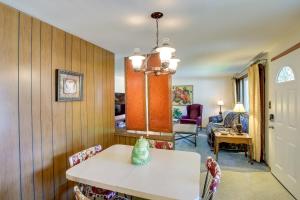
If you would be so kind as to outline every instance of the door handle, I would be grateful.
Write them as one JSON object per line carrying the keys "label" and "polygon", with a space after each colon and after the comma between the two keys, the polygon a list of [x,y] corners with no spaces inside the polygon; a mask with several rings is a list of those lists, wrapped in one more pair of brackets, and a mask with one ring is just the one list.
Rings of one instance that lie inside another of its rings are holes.
{"label": "door handle", "polygon": [[269,126],[270,129],[275,129],[275,127],[273,126]]}

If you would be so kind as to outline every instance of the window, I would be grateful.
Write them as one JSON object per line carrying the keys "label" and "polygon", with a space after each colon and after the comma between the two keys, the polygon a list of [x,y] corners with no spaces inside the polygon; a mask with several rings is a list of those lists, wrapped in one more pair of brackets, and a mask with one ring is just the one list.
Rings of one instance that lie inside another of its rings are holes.
{"label": "window", "polygon": [[236,84],[237,102],[243,103],[244,106],[246,111],[249,112],[249,95],[248,82],[248,78],[246,75],[245,77],[238,79],[236,79]]}
{"label": "window", "polygon": [[282,83],[295,80],[295,77],[293,71],[290,67],[286,66],[284,67],[280,70],[280,71],[277,76],[277,83]]}
{"label": "window", "polygon": [[249,92],[248,81],[248,77],[247,77],[245,78],[244,79],[244,85],[243,83],[244,89],[244,94],[243,103],[246,111],[249,112],[249,106],[250,108],[249,101]]}

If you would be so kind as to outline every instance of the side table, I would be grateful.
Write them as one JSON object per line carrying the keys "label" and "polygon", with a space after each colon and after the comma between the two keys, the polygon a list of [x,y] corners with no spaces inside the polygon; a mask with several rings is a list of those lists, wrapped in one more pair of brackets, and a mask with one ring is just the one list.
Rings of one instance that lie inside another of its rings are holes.
{"label": "side table", "polygon": [[249,161],[252,165],[253,164],[252,157],[253,150],[252,143],[252,137],[245,133],[241,134],[243,135],[231,134],[222,134],[221,132],[217,131],[216,130],[215,135],[214,152],[216,156],[216,160],[218,160],[219,144],[222,143],[240,144],[244,144],[247,145],[247,149],[249,152]]}

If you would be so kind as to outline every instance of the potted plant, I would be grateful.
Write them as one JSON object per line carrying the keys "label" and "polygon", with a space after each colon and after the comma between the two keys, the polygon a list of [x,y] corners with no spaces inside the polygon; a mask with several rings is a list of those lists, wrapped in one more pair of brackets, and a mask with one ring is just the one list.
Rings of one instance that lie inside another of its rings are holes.
{"label": "potted plant", "polygon": [[182,115],[182,113],[179,108],[173,108],[173,118],[176,119],[180,119]]}

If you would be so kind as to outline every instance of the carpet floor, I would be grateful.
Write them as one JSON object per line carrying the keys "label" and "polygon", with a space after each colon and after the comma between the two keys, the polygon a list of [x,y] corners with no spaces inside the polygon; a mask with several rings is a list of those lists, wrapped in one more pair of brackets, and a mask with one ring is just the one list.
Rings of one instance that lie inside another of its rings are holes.
{"label": "carpet floor", "polygon": [[[219,157],[218,162],[222,169],[224,170],[228,170],[240,172],[264,172],[269,171],[269,169],[265,164],[261,163],[254,162],[252,166],[248,161],[250,160],[246,157],[245,158],[244,152],[240,152],[220,150],[219,153]],[[197,145],[196,147],[192,144],[188,142],[185,140],[177,140],[175,146],[176,150],[188,151],[195,152],[199,153],[201,156],[201,172],[205,171],[205,161],[208,156],[215,158],[214,154],[211,150],[207,142],[207,136],[205,132],[204,131],[200,131],[197,137]]]}
{"label": "carpet floor", "polygon": [[[219,153],[219,160],[218,162],[222,171],[221,183],[215,196],[214,200],[294,200],[293,196],[284,188],[270,172],[270,170],[266,164],[254,162],[252,166],[248,161],[243,152],[221,151]],[[197,147],[190,143],[181,140],[177,141],[175,146],[176,150],[198,152],[201,156],[201,186],[203,187],[204,180],[206,175],[205,162],[206,158],[209,156],[215,157],[207,142],[207,134],[201,130],[197,138]]]}

